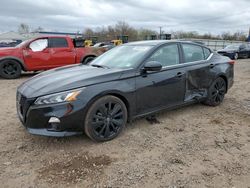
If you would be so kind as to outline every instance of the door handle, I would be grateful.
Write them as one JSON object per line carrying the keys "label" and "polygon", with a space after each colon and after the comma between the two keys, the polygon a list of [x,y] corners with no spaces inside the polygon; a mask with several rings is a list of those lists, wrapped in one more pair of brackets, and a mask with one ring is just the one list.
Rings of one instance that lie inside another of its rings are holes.
{"label": "door handle", "polygon": [[209,68],[210,66],[210,68],[214,68],[215,65],[214,64],[210,64]]}
{"label": "door handle", "polygon": [[185,74],[183,72],[179,72],[175,75],[177,75],[178,78],[179,76],[179,78],[183,76]]}

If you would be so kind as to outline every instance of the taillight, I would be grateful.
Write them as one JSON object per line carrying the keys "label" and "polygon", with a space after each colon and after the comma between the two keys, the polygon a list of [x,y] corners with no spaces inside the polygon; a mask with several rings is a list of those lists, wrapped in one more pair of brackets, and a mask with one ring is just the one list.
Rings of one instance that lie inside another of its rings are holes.
{"label": "taillight", "polygon": [[236,62],[232,60],[232,61],[227,62],[232,65],[236,64],[234,63]]}

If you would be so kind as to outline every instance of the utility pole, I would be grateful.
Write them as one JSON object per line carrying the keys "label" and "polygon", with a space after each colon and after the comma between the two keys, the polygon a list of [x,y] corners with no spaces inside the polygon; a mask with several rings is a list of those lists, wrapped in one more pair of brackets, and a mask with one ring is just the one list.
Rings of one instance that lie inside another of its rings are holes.
{"label": "utility pole", "polygon": [[163,26],[159,26],[160,31],[159,34],[159,39],[161,39],[162,31]]}
{"label": "utility pole", "polygon": [[161,35],[162,30],[162,26],[159,26],[160,31],[159,34]]}

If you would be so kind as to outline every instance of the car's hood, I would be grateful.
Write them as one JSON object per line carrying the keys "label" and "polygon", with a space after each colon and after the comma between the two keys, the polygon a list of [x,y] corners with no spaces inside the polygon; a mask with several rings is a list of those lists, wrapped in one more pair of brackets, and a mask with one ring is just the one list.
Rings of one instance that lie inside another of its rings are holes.
{"label": "car's hood", "polygon": [[73,65],[67,66],[55,69],[50,70],[39,74],[28,80],[18,87],[18,91],[27,97],[30,98],[36,97],[49,94],[68,90],[87,86],[100,83],[114,80],[119,78],[124,70],[118,69],[106,69],[83,65]]}
{"label": "car's hood", "polygon": [[234,49],[221,49],[216,52],[230,52],[228,53],[232,52],[236,52],[238,50]]}
{"label": "car's hood", "polygon": [[15,47],[2,47],[1,49],[0,47],[0,51],[9,50],[13,50],[17,48]]}
{"label": "car's hood", "polygon": [[0,48],[0,54],[7,54],[16,50],[18,48],[14,47],[2,47],[4,48]]}

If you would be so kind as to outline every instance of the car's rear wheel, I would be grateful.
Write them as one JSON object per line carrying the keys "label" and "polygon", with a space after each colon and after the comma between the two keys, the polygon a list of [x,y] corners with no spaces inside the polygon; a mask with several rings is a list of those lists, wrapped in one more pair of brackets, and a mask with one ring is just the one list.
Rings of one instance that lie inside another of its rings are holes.
{"label": "car's rear wheel", "polygon": [[96,58],[93,56],[88,56],[90,57],[86,57],[83,61],[82,63],[85,64],[87,64],[94,60]]}
{"label": "car's rear wheel", "polygon": [[22,71],[20,64],[14,60],[4,60],[0,62],[0,76],[7,79],[14,79],[20,77],[21,73],[21,69]]}
{"label": "car's rear wheel", "polygon": [[215,106],[219,105],[223,101],[225,93],[227,88],[225,80],[221,77],[219,77],[213,82],[209,89],[208,93],[208,97],[204,102],[204,104],[211,106]]}
{"label": "car's rear wheel", "polygon": [[118,136],[125,126],[127,121],[127,110],[125,105],[122,100],[116,97],[108,95],[98,99],[91,105],[87,113],[84,126],[85,132],[92,140],[97,141],[107,141],[112,139]]}

